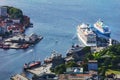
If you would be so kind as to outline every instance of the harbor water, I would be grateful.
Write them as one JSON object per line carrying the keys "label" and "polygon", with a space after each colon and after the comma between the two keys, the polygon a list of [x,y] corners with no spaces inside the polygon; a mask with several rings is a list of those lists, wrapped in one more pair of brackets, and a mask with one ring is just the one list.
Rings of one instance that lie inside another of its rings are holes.
{"label": "harbor water", "polygon": [[10,76],[14,75],[14,74],[22,72],[22,68],[24,63],[34,60],[42,60],[50,55],[53,50],[55,50],[64,55],[65,56],[66,51],[70,48],[73,43],[78,43],[78,41],[76,37],[76,26],[81,23],[84,22],[91,24],[95,23],[99,18],[101,19],[110,27],[112,35],[111,33],[111,36],[112,38],[120,41],[120,9],[120,5],[119,0],[0,0],[0,6],[6,5],[11,6],[13,6],[21,9],[25,15],[29,16],[31,18],[31,22],[35,25],[33,26],[35,27],[27,29],[26,34],[28,35],[32,33],[35,33],[44,37],[44,39],[36,45],[35,46],[31,46],[29,49],[23,50],[18,50],[12,49],[6,50],[0,49],[0,80],[9,80]]}

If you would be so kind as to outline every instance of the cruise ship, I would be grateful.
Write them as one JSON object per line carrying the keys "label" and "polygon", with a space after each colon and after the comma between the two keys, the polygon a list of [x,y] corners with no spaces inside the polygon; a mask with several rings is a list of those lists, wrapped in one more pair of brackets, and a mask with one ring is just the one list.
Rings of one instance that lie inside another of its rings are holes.
{"label": "cruise ship", "polygon": [[98,36],[106,37],[109,38],[111,33],[109,27],[103,23],[104,22],[99,19],[93,26],[94,30],[94,31],[97,35]]}
{"label": "cruise ship", "polygon": [[87,24],[82,23],[81,25],[78,25],[77,30],[77,34],[80,41],[82,41],[85,46],[97,46],[96,35],[91,29],[89,25]]}

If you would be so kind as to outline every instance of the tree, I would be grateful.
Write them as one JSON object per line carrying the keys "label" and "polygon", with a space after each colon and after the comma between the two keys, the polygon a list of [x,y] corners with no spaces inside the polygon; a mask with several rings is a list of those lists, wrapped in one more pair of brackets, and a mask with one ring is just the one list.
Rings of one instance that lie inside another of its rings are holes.
{"label": "tree", "polygon": [[8,13],[10,16],[10,17],[15,19],[18,18],[22,18],[23,16],[23,14],[21,10],[13,7],[11,7],[8,12]]}
{"label": "tree", "polygon": [[7,13],[8,13],[10,18],[16,19],[20,19],[21,21],[25,20],[23,18],[23,14],[22,10],[19,9],[14,7],[9,6],[5,6],[3,7],[7,7]]}
{"label": "tree", "polygon": [[78,65],[73,61],[69,62],[66,64],[66,67],[78,67]]}
{"label": "tree", "polygon": [[61,64],[61,65],[56,66],[54,70],[55,73],[58,74],[62,74],[67,71],[66,70],[65,64]]}
{"label": "tree", "polygon": [[55,69],[51,69],[51,71],[57,74],[64,74],[62,73],[66,72],[66,68],[71,67],[78,67],[78,65],[73,61],[69,62],[65,64],[62,64],[55,67]]}

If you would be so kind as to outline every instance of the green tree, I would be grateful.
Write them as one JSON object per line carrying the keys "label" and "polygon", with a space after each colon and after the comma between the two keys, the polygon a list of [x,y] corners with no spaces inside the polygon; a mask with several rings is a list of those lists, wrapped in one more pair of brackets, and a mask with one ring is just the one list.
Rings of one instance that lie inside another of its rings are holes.
{"label": "green tree", "polygon": [[66,64],[66,67],[78,67],[77,63],[73,61],[69,62]]}
{"label": "green tree", "polygon": [[11,8],[10,8],[8,12],[11,18],[22,18],[23,16],[23,14],[21,10],[13,7]]}
{"label": "green tree", "polygon": [[21,23],[24,19],[23,18],[23,14],[22,10],[19,9],[14,7],[9,6],[5,6],[3,7],[7,7],[7,13],[8,13],[10,18],[16,19],[20,19],[21,21]]}
{"label": "green tree", "polygon": [[66,72],[66,68],[64,64],[63,64],[56,66],[54,70],[55,73],[58,74],[64,74],[62,73]]}

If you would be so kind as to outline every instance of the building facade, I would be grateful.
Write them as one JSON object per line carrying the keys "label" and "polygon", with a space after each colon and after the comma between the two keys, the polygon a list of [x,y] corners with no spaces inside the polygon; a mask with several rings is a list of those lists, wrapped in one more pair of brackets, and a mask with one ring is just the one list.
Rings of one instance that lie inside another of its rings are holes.
{"label": "building facade", "polygon": [[0,7],[0,16],[7,16],[7,7]]}
{"label": "building facade", "polygon": [[59,78],[58,80],[86,80],[90,78],[92,76],[88,74],[61,74],[60,73]]}
{"label": "building facade", "polygon": [[94,70],[97,71],[98,69],[98,64],[97,60],[89,60],[88,63],[88,68],[89,72],[90,70]]}

